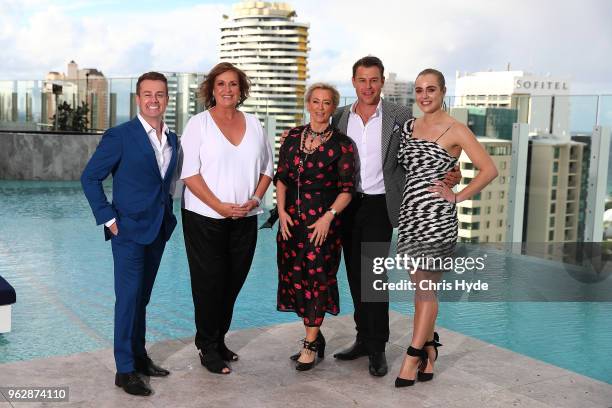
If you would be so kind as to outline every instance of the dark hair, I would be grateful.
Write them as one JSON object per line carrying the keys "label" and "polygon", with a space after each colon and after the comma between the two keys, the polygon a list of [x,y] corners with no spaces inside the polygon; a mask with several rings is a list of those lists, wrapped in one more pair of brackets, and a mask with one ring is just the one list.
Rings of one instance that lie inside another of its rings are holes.
{"label": "dark hair", "polygon": [[136,86],[136,94],[139,95],[140,87],[141,83],[145,80],[161,81],[165,84],[166,92],[167,93],[168,93],[168,89],[167,78],[162,74],[161,73],[152,71],[153,72],[148,72],[143,74],[138,78]]}
{"label": "dark hair", "polygon": [[445,79],[444,75],[439,71],[435,69],[431,68],[427,68],[420,72],[417,76],[417,78],[423,75],[426,75],[431,74],[435,76],[436,76],[440,89],[444,92],[446,92]]}
{"label": "dark hair", "polygon": [[213,67],[199,87],[199,93],[200,97],[204,103],[206,109],[212,108],[217,104],[213,95],[214,84],[218,76],[228,71],[232,71],[236,73],[238,77],[240,92],[240,99],[236,107],[240,106],[249,96],[250,84],[250,80],[244,72],[229,62],[221,62]]}
{"label": "dark hair", "polygon": [[382,61],[378,58],[369,54],[368,56],[362,58],[355,62],[352,69],[353,74],[353,78],[355,77],[358,67],[362,66],[367,68],[372,67],[377,67],[379,70],[381,75],[384,79],[384,67]]}

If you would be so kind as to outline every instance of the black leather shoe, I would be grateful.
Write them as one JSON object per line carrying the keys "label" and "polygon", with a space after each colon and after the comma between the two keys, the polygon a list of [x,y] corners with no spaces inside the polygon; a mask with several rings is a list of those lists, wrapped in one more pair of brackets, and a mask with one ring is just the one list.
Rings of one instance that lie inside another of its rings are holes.
{"label": "black leather shoe", "polygon": [[388,367],[386,359],[385,352],[374,352],[371,354],[369,354],[369,371],[371,375],[379,377],[386,375],[388,371]]}
{"label": "black leather shoe", "polygon": [[368,355],[368,352],[364,343],[360,340],[356,340],[354,344],[349,347],[349,348],[334,354],[333,357],[340,360],[353,360],[358,358],[364,356]]}
{"label": "black leather shoe", "polygon": [[163,368],[158,366],[147,356],[139,358],[135,358],[134,365],[136,371],[144,375],[155,377],[161,377],[169,375],[170,373],[169,371]]}
{"label": "black leather shoe", "polygon": [[152,392],[151,388],[139,377],[135,371],[130,373],[116,373],[115,380],[115,385],[122,388],[127,393],[132,395],[145,396],[149,396]]}

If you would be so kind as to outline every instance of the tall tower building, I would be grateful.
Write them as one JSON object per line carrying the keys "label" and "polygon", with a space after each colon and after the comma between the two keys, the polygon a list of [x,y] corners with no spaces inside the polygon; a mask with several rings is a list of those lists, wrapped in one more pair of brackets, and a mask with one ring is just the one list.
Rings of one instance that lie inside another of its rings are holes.
{"label": "tall tower building", "polygon": [[[493,242],[505,242],[506,238],[507,209],[510,175],[511,149],[511,141],[492,138],[479,138],[478,140],[488,152],[498,170],[498,177],[481,191],[470,199],[457,204],[458,219],[459,223],[458,238],[460,242],[482,243]],[[461,152],[459,161],[462,177],[458,190],[463,189],[479,173],[465,152]]]}
{"label": "tall tower building", "polygon": [[60,100],[69,103],[73,108],[84,102],[88,104],[89,109],[88,118],[88,128],[95,130],[104,130],[108,128],[109,124],[108,97],[108,81],[102,72],[94,68],[79,69],[78,65],[75,61],[71,61],[67,66],[67,74],[55,72],[49,72],[46,77],[44,89],[45,94],[43,105],[43,122],[49,123],[50,118],[55,113],[56,105],[51,93],[53,82],[62,86],[62,95]]}
{"label": "tall tower building", "polygon": [[304,97],[308,72],[307,64],[308,48],[308,34],[309,24],[295,21],[296,11],[286,3],[245,1],[233,6],[233,13],[231,17],[223,16],[226,20],[221,27],[220,60],[232,63],[244,71],[252,82],[250,96],[241,109],[247,112],[255,114],[262,122],[267,115],[276,119],[276,139],[285,130],[302,124],[304,117]]}
{"label": "tall tower building", "polygon": [[383,97],[388,101],[411,108],[415,101],[414,92],[414,82],[398,80],[397,73],[389,72],[384,84],[382,92],[383,92]]}
{"label": "tall tower building", "polygon": [[531,135],[546,135],[553,134],[557,137],[566,141],[570,141],[570,112],[569,81],[551,76],[538,76],[522,71],[490,71],[492,72],[457,73],[454,107],[506,108],[517,109],[517,122],[524,123],[529,123],[529,131]]}
{"label": "tall tower building", "polygon": [[168,88],[169,102],[163,119],[170,129],[178,134],[182,134],[185,126],[189,118],[202,110],[201,106],[198,99],[198,92],[199,84],[205,79],[205,75],[194,73],[163,72],[168,81]]}
{"label": "tall tower building", "polygon": [[468,126],[471,131],[477,136],[511,140],[513,124],[517,122],[518,111],[516,109],[491,107],[452,107],[450,110],[450,115]]}
{"label": "tall tower building", "polygon": [[524,241],[529,242],[576,242],[578,235],[579,213],[579,205],[582,177],[583,143],[571,141],[565,142],[549,138],[535,138],[530,141],[530,161],[528,171],[527,199],[525,205],[526,211],[524,227]]}

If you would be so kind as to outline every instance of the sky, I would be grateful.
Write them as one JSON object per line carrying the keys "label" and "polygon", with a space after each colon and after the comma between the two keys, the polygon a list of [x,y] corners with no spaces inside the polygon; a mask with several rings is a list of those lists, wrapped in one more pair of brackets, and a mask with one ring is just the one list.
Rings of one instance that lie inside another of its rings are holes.
{"label": "sky", "polygon": [[[350,89],[351,65],[360,57],[370,54],[381,57],[388,72],[397,72],[399,79],[412,80],[423,68],[434,67],[445,73],[452,92],[456,72],[503,70],[510,64],[511,69],[551,75],[571,80],[571,94],[612,94],[612,2],[605,0],[462,0],[380,0],[376,1],[346,0],[297,0],[288,2],[297,10],[297,21],[310,23],[309,81],[331,81],[343,90]],[[146,1],[74,0],[66,2],[35,0],[0,0],[0,79],[43,79],[48,71],[66,72],[66,63],[73,59],[83,68],[98,68],[108,77],[133,77],[150,70],[186,72],[206,72],[217,62],[222,14],[231,14],[231,5],[237,1],[151,0]]]}

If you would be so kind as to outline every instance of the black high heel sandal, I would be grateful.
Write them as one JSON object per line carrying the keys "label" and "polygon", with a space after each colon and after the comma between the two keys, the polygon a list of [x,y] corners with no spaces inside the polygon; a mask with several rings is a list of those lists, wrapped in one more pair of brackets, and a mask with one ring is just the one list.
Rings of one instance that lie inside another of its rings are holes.
{"label": "black high heel sandal", "polygon": [[[202,350],[199,351],[200,362],[206,369],[212,373],[218,374],[222,374],[226,375],[231,373],[231,369],[226,365],[218,351],[214,349],[203,354]],[[222,371],[227,368],[229,371]]]}
{"label": "black high heel sandal", "polygon": [[[325,347],[326,341],[320,330],[319,331],[316,340],[319,344],[323,344],[323,352]],[[290,360],[294,361],[298,360],[301,354],[301,351],[290,356]],[[324,352],[320,357],[320,358],[324,358]]]}
{"label": "black high heel sandal", "polygon": [[305,363],[296,360],[296,370],[301,371],[306,371],[312,369],[316,363],[317,359],[323,359],[324,357],[325,346],[326,346],[325,340],[322,336],[322,341],[317,337],[316,341],[310,342],[304,339],[303,344],[304,349],[314,352],[316,355],[312,362]]}
{"label": "black high heel sandal", "polygon": [[[414,348],[410,345],[407,350],[407,355],[414,357],[419,357],[420,361],[421,360],[419,364],[422,364],[423,360],[428,358],[428,354],[423,348],[419,349]],[[395,387],[398,388],[410,386],[414,385],[416,379],[405,379],[398,376],[395,381]],[[418,374],[418,364],[417,366],[417,376]]]}
{"label": "black high heel sandal", "polygon": [[[438,357],[438,347],[440,347],[443,345],[439,341],[439,336],[437,332],[434,332],[434,337],[432,341],[428,341],[424,344],[423,349],[426,347],[434,347],[435,352],[435,356],[434,361],[436,361]],[[422,382],[429,381],[433,379],[435,373],[426,373],[420,370],[417,373],[417,379]],[[425,370],[427,363],[427,359],[422,365],[422,370]]]}
{"label": "black high heel sandal", "polygon": [[224,342],[220,342],[218,347],[218,351],[223,361],[229,362],[233,362],[238,361],[239,357],[236,353],[229,349]]}

